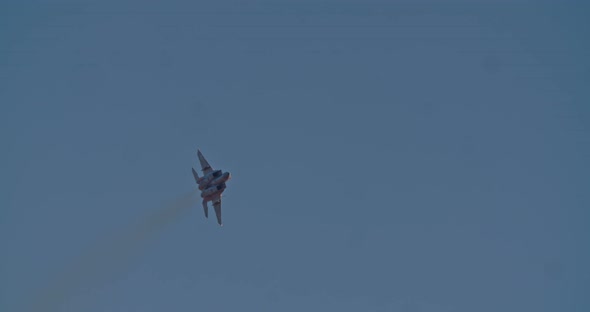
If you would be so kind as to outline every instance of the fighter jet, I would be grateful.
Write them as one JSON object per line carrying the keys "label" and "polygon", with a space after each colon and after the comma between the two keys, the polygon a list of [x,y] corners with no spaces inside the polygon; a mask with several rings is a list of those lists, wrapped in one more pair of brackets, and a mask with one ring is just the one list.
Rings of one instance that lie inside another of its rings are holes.
{"label": "fighter jet", "polygon": [[209,201],[213,202],[213,206],[216,214],[217,220],[219,225],[223,227],[221,215],[221,200],[222,194],[226,188],[226,182],[232,178],[229,172],[224,172],[221,170],[214,170],[209,164],[202,154],[200,150],[198,150],[198,157],[204,175],[200,178],[197,172],[193,167],[192,172],[199,189],[201,192],[201,196],[203,199],[202,203],[204,210],[205,217],[208,218],[208,207],[207,202]]}

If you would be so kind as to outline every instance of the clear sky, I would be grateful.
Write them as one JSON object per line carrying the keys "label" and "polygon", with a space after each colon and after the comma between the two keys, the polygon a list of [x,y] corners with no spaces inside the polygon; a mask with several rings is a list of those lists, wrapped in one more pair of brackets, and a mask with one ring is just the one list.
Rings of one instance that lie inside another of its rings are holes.
{"label": "clear sky", "polygon": [[[0,296],[0,311],[482,311],[590,311],[590,60],[590,8],[586,1],[376,1],[372,0],[262,1],[8,1],[0,2]],[[197,194],[190,205],[172,203],[196,188],[189,168],[196,166],[199,147],[213,166],[233,173],[223,203],[224,227],[220,228],[213,218],[205,219]]]}

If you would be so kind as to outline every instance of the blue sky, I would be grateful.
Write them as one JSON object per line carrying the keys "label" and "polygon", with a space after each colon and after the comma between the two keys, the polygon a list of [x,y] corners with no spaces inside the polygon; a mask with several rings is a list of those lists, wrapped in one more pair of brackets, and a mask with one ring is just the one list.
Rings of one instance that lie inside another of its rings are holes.
{"label": "blue sky", "polygon": [[[0,5],[0,179],[0,311],[361,311],[586,311],[590,308],[589,231],[590,142],[588,5],[580,1],[347,1],[7,1]],[[195,188],[189,167],[197,165],[196,148],[200,148],[213,166],[233,173],[224,198],[224,228],[205,218],[196,194],[192,206],[171,204]]]}

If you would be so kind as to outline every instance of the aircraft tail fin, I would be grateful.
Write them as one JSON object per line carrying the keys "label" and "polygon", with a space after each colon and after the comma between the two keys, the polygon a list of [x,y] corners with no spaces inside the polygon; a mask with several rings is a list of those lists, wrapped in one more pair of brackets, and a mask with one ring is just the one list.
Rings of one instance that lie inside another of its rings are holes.
{"label": "aircraft tail fin", "polygon": [[206,218],[208,218],[208,207],[206,199],[205,201],[204,199],[202,203],[203,205],[204,213]]}
{"label": "aircraft tail fin", "polygon": [[199,177],[197,171],[193,168],[192,167],[192,172],[196,183],[199,184]]}

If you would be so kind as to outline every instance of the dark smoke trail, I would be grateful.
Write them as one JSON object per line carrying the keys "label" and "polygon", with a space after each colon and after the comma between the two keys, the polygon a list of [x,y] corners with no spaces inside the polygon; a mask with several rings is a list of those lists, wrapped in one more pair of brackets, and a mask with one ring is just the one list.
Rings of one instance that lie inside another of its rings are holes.
{"label": "dark smoke trail", "polygon": [[183,196],[143,219],[137,224],[105,241],[86,254],[56,281],[35,298],[29,311],[33,312],[40,311],[58,311],[60,305],[79,290],[95,287],[99,284],[117,278],[147,244],[150,238],[164,229],[176,220],[197,201],[192,197],[197,191],[193,191]]}

